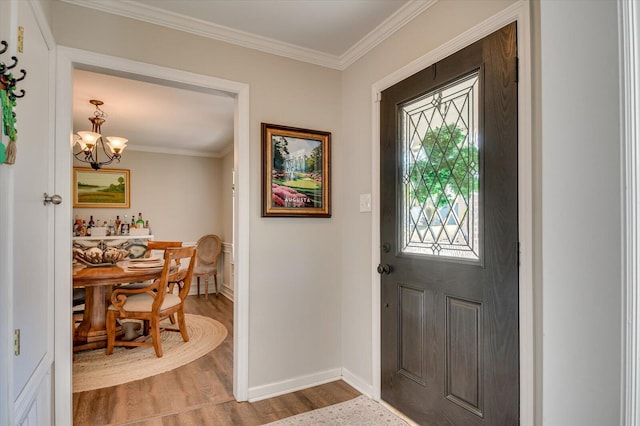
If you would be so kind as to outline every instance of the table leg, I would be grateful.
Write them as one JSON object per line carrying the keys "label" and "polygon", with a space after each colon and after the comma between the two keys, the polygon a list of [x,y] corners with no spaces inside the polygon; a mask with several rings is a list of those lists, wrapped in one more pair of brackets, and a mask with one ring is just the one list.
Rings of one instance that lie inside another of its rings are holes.
{"label": "table leg", "polygon": [[[74,351],[81,350],[106,347],[107,338],[106,327],[106,312],[112,292],[112,286],[86,286],[85,304],[85,308],[82,322],[75,331],[74,340]],[[122,334],[121,326],[117,326],[117,334]]]}

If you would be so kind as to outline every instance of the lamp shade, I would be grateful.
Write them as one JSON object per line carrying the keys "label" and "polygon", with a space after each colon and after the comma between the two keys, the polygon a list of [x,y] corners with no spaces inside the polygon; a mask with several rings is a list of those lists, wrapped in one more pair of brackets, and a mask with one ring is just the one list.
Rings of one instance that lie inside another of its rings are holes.
{"label": "lamp shade", "polygon": [[108,141],[108,145],[112,151],[112,152],[116,154],[120,154],[125,148],[128,141],[128,139],[122,138],[120,137],[110,136],[106,138]]}
{"label": "lamp shade", "polygon": [[83,142],[82,138],[78,135],[73,135],[72,139],[72,143],[71,145],[73,150],[73,146],[76,144],[78,144],[81,148],[83,151],[87,149],[87,147],[85,143]]}
{"label": "lamp shade", "polygon": [[81,146],[86,145],[90,149],[94,146],[101,135],[98,133],[87,131],[79,131],[78,134],[81,137],[81,141],[79,142]]}

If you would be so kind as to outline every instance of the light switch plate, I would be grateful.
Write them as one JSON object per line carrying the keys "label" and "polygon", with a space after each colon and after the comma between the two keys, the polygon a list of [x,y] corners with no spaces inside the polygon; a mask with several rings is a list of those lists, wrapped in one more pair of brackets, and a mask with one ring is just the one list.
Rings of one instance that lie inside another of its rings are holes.
{"label": "light switch plate", "polygon": [[371,212],[372,207],[371,206],[371,194],[360,194],[360,212]]}

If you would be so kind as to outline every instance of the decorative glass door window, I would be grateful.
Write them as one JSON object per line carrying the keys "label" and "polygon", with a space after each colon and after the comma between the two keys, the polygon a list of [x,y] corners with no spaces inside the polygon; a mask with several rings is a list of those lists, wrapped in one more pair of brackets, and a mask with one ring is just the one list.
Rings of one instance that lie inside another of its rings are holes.
{"label": "decorative glass door window", "polygon": [[480,260],[479,183],[480,170],[478,133],[479,99],[479,74],[477,70],[451,84],[428,93],[401,106],[400,111],[402,147],[402,171],[401,244],[403,253]]}

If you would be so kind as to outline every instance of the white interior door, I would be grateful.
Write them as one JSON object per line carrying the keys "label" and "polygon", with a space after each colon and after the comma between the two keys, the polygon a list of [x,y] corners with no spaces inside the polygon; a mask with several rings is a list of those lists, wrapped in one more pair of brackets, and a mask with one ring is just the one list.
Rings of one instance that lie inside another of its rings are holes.
{"label": "white interior door", "polygon": [[23,47],[21,53],[17,42],[13,47],[18,60],[17,66],[12,70],[15,77],[19,77],[23,68],[26,72],[26,78],[18,84],[18,92],[24,88],[25,96],[17,99],[15,111],[17,122],[17,156],[15,164],[10,166],[13,170],[13,296],[11,305],[14,329],[20,329],[20,352],[13,357],[13,392],[15,407],[16,422],[20,423],[27,414],[32,420],[35,412],[39,412],[38,424],[50,424],[50,407],[34,407],[33,401],[38,399],[44,379],[48,379],[53,359],[53,232],[54,204],[43,204],[44,192],[51,194],[53,186],[53,154],[52,84],[49,46],[41,30],[30,2],[19,1],[11,3],[17,8],[17,26],[23,29]]}

